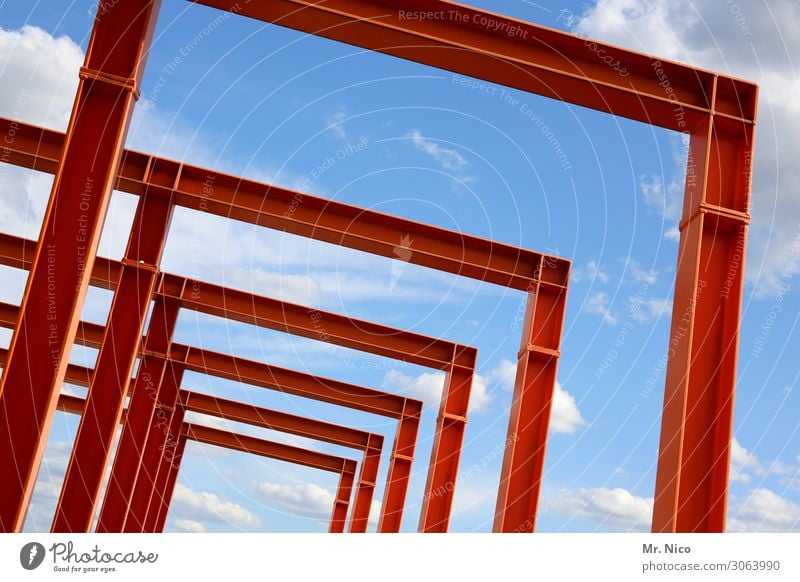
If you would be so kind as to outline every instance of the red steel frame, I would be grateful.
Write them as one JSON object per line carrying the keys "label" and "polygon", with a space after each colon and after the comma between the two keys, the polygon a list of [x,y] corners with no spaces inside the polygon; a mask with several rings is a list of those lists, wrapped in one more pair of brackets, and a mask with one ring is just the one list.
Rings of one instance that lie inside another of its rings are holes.
{"label": "red steel frame", "polygon": [[[205,4],[350,44],[689,134],[690,150],[678,262],[653,519],[653,531],[720,531],[724,529],[738,334],[743,285],[743,261],[731,259],[742,254],[749,217],[750,177],[758,88],[752,83],[596,43],[629,72],[624,78],[609,68],[585,42],[572,35],[441,0],[282,0],[241,5],[227,0],[202,0]],[[529,300],[495,520],[495,531],[530,531],[534,529],[561,332],[569,265],[568,261],[325,200],[184,165],[170,191],[177,204],[391,257],[392,250],[405,235],[415,240],[411,262],[528,291]],[[16,495],[0,507],[0,527],[15,530],[30,493],[30,471],[37,463],[52,413],[59,374],[36,379],[37,413],[15,422],[34,434],[11,453],[0,453],[0,469],[17,472],[16,455],[22,453],[25,461]],[[73,163],[69,147],[81,116],[73,115],[63,156],[60,136],[11,155],[11,162],[60,173]],[[129,152],[118,169],[117,187],[142,195],[149,184],[146,169],[156,158]],[[26,323],[28,295],[44,302],[46,265],[37,260],[30,277],[20,318]],[[16,345],[29,346],[25,324],[13,336],[9,365],[25,367],[26,355]],[[400,12],[418,10],[447,14],[443,19],[407,19]],[[76,302],[67,316],[72,324],[61,337],[63,346],[69,346],[77,316]],[[17,412],[17,404],[2,390],[0,408]],[[441,515],[434,515],[423,531],[441,531]],[[99,20],[92,41],[103,25],[112,30],[119,20]],[[213,196],[206,195],[202,182],[213,175]],[[32,339],[43,343],[47,331],[42,324]],[[37,258],[47,251],[46,236],[37,248]],[[69,234],[52,240],[70,248]],[[21,384],[4,373],[2,386]],[[512,28],[521,32],[513,38],[503,32]],[[53,199],[59,192],[57,175]],[[142,0],[130,4],[152,6]]]}
{"label": "red steel frame", "polygon": [[[171,501],[186,441],[190,440],[297,464],[340,474],[329,529],[329,533],[343,533],[355,476],[357,461],[268,440],[190,423],[182,423],[177,447],[180,452],[171,466],[171,473],[175,476],[169,480],[168,489],[163,495]],[[76,396],[61,394],[56,407],[65,412],[83,415],[88,406],[88,401]],[[163,531],[164,522],[161,522],[157,531]],[[224,408],[228,404],[220,403]],[[368,435],[374,437],[380,435]]]}
{"label": "red steel frame", "polygon": [[[443,396],[437,423],[437,432],[432,451],[427,488],[420,519],[421,529],[440,532],[447,527],[469,398],[469,391],[476,358],[476,349],[439,339],[292,304],[200,282],[191,283],[184,277],[162,273],[154,295],[157,300],[174,300],[182,307],[286,332],[332,343],[447,371]],[[398,531],[407,481],[412,460],[408,454],[398,453],[393,456],[390,483],[386,490],[379,529],[383,531]],[[258,367],[246,376],[248,361],[237,358],[234,366],[221,365],[213,374],[236,380],[246,378],[249,383],[281,389],[307,381],[304,375],[270,366]],[[0,260],[7,265],[28,268],[24,240],[7,235],[0,235]],[[121,263],[100,258],[97,262],[92,283],[105,287],[112,286],[117,279]],[[406,450],[418,427],[418,421],[406,410],[407,425],[397,432],[404,440],[394,448]],[[211,373],[212,353],[194,348],[187,354],[205,354],[197,358],[196,371]],[[103,531],[120,531],[125,525],[117,522],[104,526],[102,510],[99,526]],[[322,384],[341,391],[347,384],[323,379]],[[128,502],[115,514],[124,520],[127,515]],[[136,485],[120,480],[129,492]],[[166,353],[156,354],[162,362],[170,359]],[[275,376],[282,379],[279,383],[264,380]],[[375,343],[376,338],[384,338],[385,345]],[[140,457],[144,447],[136,445]],[[133,440],[140,444],[146,437]],[[123,463],[119,466],[129,467],[130,463]]]}
{"label": "red steel frame", "polygon": [[[393,450],[387,485],[387,498],[394,499],[389,505],[398,508],[388,511],[381,532],[398,529],[408,483],[422,405],[420,401],[253,362],[206,350],[175,344],[166,358],[168,369],[164,377],[174,373],[175,368],[242,380],[250,376],[269,379],[258,383],[268,388],[277,388],[284,392],[317,399],[369,412],[377,412],[400,420]],[[206,414],[359,449],[364,452],[350,526],[351,533],[362,533],[366,531],[383,443],[382,436],[237,402],[179,389],[178,381],[174,408],[180,408],[176,427],[182,426],[184,411]],[[164,499],[159,500],[145,486],[137,486],[129,510],[137,519],[135,526],[139,531],[151,531]],[[99,348],[102,344],[104,326],[80,321],[76,344]],[[148,442],[148,450],[155,450],[156,471],[150,482],[156,482],[171,421],[167,418],[156,425],[156,433],[164,437],[158,441]],[[70,364],[64,378],[78,385],[88,385],[86,378],[96,377],[96,371]],[[18,316],[18,307],[0,302],[0,327],[13,328]],[[154,491],[162,491],[169,472],[161,474],[161,486]],[[0,364],[4,363],[7,356],[6,350],[0,350]],[[126,525],[134,531],[134,524],[128,515]],[[154,512],[147,521],[149,509],[157,506]],[[166,466],[172,465],[172,460],[167,458]],[[179,377],[171,376],[173,382]]]}
{"label": "red steel frame", "polygon": [[[353,460],[308,450],[284,444],[232,433],[204,426],[184,423],[180,436],[179,449],[184,449],[181,441],[188,439],[204,443],[295,463],[340,474],[340,479],[334,503],[329,530],[330,533],[340,533],[344,531],[357,462]],[[166,494],[170,499],[176,481],[171,478],[169,489]],[[175,474],[180,469],[176,465]],[[181,454],[178,463],[183,459]],[[164,530],[162,525],[159,531]]]}
{"label": "red steel frame", "polygon": [[[753,83],[600,43],[589,43],[573,35],[442,0],[280,0],[240,5],[230,0],[194,0],[199,3],[353,45],[688,134],[690,146],[676,278],[652,529],[658,532],[724,532],[744,265],[742,259],[749,221],[751,170],[758,89]],[[535,364],[552,349],[533,340],[550,341],[552,335],[528,325],[531,335],[521,341],[537,348],[518,367],[512,415],[495,520],[495,531],[534,531],[541,464],[546,437],[540,422],[527,423],[526,415],[547,416],[556,366]],[[629,72],[624,77],[605,65],[599,54],[612,58]],[[416,10],[448,16],[434,19],[415,19],[402,16]],[[528,395],[531,378],[549,393],[545,397]],[[525,323],[538,322],[536,299],[532,297]],[[532,426],[539,438],[526,439]]]}

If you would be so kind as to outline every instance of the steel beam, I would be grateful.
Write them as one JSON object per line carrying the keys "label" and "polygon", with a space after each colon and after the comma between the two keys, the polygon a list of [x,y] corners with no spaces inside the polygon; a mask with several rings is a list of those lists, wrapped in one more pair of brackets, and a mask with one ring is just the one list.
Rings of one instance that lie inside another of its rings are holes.
{"label": "steel beam", "polygon": [[329,532],[340,533],[344,530],[357,463],[353,460],[317,452],[253,437],[231,433],[217,429],[188,423],[184,423],[182,434],[188,438],[195,441],[258,455],[336,473],[341,475],[333,508]]}
{"label": "steel beam", "polygon": [[[181,412],[180,417],[180,427],[176,432],[177,437],[169,465],[163,496],[163,514],[159,512],[159,518],[154,531],[163,531],[165,520],[176,482],[187,439],[296,464],[341,474],[334,502],[329,532],[334,533],[343,533],[357,467],[357,461],[289,445],[195,424],[185,423]],[[61,394],[56,407],[65,412],[76,414],[82,414],[87,401],[79,397]],[[201,398],[206,395],[194,394],[198,406],[205,409],[208,402]],[[380,437],[369,433],[366,439],[365,449],[370,450],[370,437]],[[223,411],[228,409],[230,401],[220,401]],[[382,440],[372,441],[373,446],[382,446]],[[238,403],[234,403],[230,410],[238,410]],[[191,393],[186,399],[191,399]]]}
{"label": "steel beam", "polygon": [[[51,530],[55,532],[86,532],[90,531],[112,444],[127,397],[131,374],[139,351],[143,328],[156,282],[158,268],[169,228],[173,207],[168,197],[158,192],[146,192],[139,200],[118,284],[116,288],[99,354],[88,392],[86,409],[81,419],[67,469]],[[159,176],[168,172],[170,168],[153,168],[152,172]]]}
{"label": "steel beam", "polygon": [[381,514],[377,531],[396,533],[400,531],[401,524],[407,491],[407,484],[410,479],[414,453],[421,417],[422,404],[417,401],[408,401],[406,409],[400,420],[396,434],[388,473]]}
{"label": "steel beam", "polygon": [[524,322],[511,410],[493,528],[495,532],[525,533],[534,531],[541,488],[552,405],[565,309],[569,273],[567,270],[558,280],[538,283],[530,290]]}
{"label": "steel beam", "polygon": [[[750,175],[758,89],[753,83],[614,47],[525,22],[441,0],[285,0],[241,6],[229,0],[193,0],[204,4],[327,38],[689,134],[691,141],[681,232],[653,520],[653,531],[720,531],[724,529],[739,319],[743,286],[743,259],[749,213]],[[520,523],[518,517],[536,511],[538,449],[517,453],[527,445],[508,446],[503,481],[513,489],[514,454],[533,455],[528,493],[500,489],[495,528],[505,531],[515,523],[523,531],[532,531],[536,516]],[[517,372],[518,385],[527,384],[530,373],[527,356]],[[516,394],[514,416],[526,415],[525,399]],[[547,407],[552,389],[550,385],[538,404],[541,415]],[[403,15],[415,12],[434,14],[436,18],[408,18]],[[513,415],[508,435],[518,436]],[[548,371],[534,370],[533,376],[555,376]],[[506,515],[509,503],[520,504]]]}
{"label": "steel beam", "polygon": [[[179,166],[172,189],[167,187],[148,173],[148,167],[170,165],[176,162],[132,151],[125,151],[115,187],[121,191],[139,195],[156,187],[162,192],[171,194],[176,205],[254,224],[395,259],[397,248],[409,240],[409,262],[447,272],[525,291],[539,276],[535,269],[543,255],[526,249],[389,215],[265,183],[225,174],[212,169],[183,165]],[[56,166],[64,134],[0,117],[0,132],[14,124],[17,139],[4,150],[9,163],[51,173]],[[564,259],[550,256],[548,264],[569,263]]]}
{"label": "steel beam", "polygon": [[[279,0],[241,4],[232,0],[191,0],[198,3],[300,31],[551,98],[678,131],[691,127],[714,112],[753,122],[752,108],[740,106],[756,102],[754,86],[747,82],[609,45],[494,13],[442,0]],[[712,88],[717,77],[722,83],[718,88],[717,99],[712,101]],[[434,14],[435,18],[408,17],[416,13]],[[676,110],[682,110],[683,116],[676,116]]]}
{"label": "steel beam", "polygon": [[[447,531],[458,471],[458,466],[466,426],[467,416],[473,373],[476,364],[474,360],[470,365],[464,366],[454,365],[447,371],[433,443],[425,494],[423,501],[419,524],[419,531],[427,533],[442,533]],[[462,360],[457,356],[454,360]]]}
{"label": "steel beam", "polygon": [[334,500],[331,518],[328,533],[343,533],[345,528],[355,476],[354,472],[347,472],[343,471],[340,476],[336,494]]}
{"label": "steel beam", "polygon": [[21,304],[20,319],[11,341],[8,359],[0,387],[0,471],[5,477],[4,493],[0,498],[0,532],[18,531],[22,528],[51,423],[90,276],[127,129],[144,67],[160,0],[136,0],[116,3],[98,11],[80,77],[78,89],[33,263]]}
{"label": "steel beam", "polygon": [[355,449],[364,453],[356,489],[351,526],[351,532],[358,533],[366,532],[374,490],[377,479],[384,438],[380,435],[300,416],[194,392],[183,391],[180,395],[180,405],[189,411],[247,424]]}
{"label": "steel beam", "polygon": [[169,453],[169,461],[159,468],[159,473],[163,473],[163,479],[164,483],[161,491],[164,491],[159,498],[157,503],[148,514],[148,524],[145,531],[149,533],[162,533],[167,523],[167,517],[172,499],[183,459],[183,455],[186,450],[186,437],[180,435],[180,429],[177,430],[177,441],[168,449]]}
{"label": "steel beam", "polygon": [[98,520],[96,531],[100,533],[111,533],[125,531],[130,506],[145,451],[145,446],[165,372],[169,361],[172,338],[179,311],[179,302],[158,295],[155,301],[147,334],[144,343],[144,354],[141,360],[127,410],[126,420],[123,426]]}
{"label": "steel beam", "polygon": [[[437,531],[446,526],[454,492],[460,453],[452,447],[460,447],[463,437],[463,424],[466,420],[466,407],[477,357],[477,349],[370,322],[356,320],[340,315],[226,288],[164,273],[155,295],[176,301],[181,307],[364,351],[446,371],[448,375],[438,420],[423,511],[431,514],[419,523],[427,531]],[[232,359],[193,348],[174,358],[199,370],[226,378],[271,388],[284,389],[286,385],[317,383],[318,379],[295,372],[274,367],[265,368],[259,364],[238,358]],[[25,244],[20,243],[17,254],[5,260],[20,263]],[[13,255],[11,238],[7,236],[4,255]],[[281,376],[280,385],[273,380],[276,373]],[[560,267],[568,268],[568,263],[558,263]]]}
{"label": "steel beam", "polygon": [[[185,367],[179,362],[168,360],[155,401],[155,409],[145,436],[144,449],[128,509],[124,521],[123,529],[129,532],[147,532],[149,514],[151,527],[155,527],[154,521],[158,518],[162,501],[160,496],[166,486],[176,452],[178,433],[183,422],[184,410],[178,406],[180,387],[184,375]],[[160,508],[151,511],[152,507]]]}
{"label": "steel beam", "polygon": [[[171,463],[162,452],[174,449],[177,434],[182,418],[175,424],[170,419],[179,402],[178,390],[184,369],[251,384],[265,388],[393,418],[399,421],[391,456],[378,530],[385,533],[399,532],[400,528],[423,405],[421,401],[325,378],[314,376],[211,351],[173,343],[167,359],[173,371],[165,371],[162,387],[158,395],[158,409],[153,418],[139,474],[154,476],[149,487],[135,487],[130,510],[140,524],[144,523],[144,531],[154,531],[158,510],[154,513],[148,510],[157,500],[158,492],[164,490],[168,473],[161,471],[161,467]],[[100,344],[104,332],[103,326],[81,321],[75,343],[94,347]],[[0,302],[0,326],[12,329],[16,321],[17,307]],[[92,371],[71,364],[67,371],[67,380],[80,385],[85,385]],[[352,521],[350,531],[360,531],[364,521]],[[0,364],[6,353],[0,349]],[[149,516],[142,523],[142,515]]]}
{"label": "steel beam", "polygon": [[653,532],[721,532],[725,529],[738,337],[742,298],[746,232],[749,221],[750,171],[754,141],[754,127],[715,114],[702,124],[691,138],[676,282],[653,516]]}

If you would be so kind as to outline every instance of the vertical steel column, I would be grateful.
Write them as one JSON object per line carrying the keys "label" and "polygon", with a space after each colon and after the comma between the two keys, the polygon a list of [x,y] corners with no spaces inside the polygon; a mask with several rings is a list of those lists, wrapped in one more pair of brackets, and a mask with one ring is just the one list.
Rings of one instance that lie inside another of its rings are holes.
{"label": "vertical steel column", "polygon": [[464,355],[468,355],[471,365],[467,366],[452,364],[447,372],[432,450],[425,493],[422,505],[418,531],[426,533],[443,533],[447,531],[457,476],[461,450],[466,426],[470,395],[477,355],[475,348],[458,348],[463,350],[465,354],[454,354],[453,362],[465,360]]}
{"label": "vertical steel column", "polygon": [[95,369],[91,379],[84,413],[81,419],[52,526],[52,532],[86,532],[90,530],[113,440],[116,433],[128,392],[131,375],[139,349],[144,324],[157,278],[158,267],[166,239],[172,212],[170,197],[157,192],[149,192],[140,197],[133,226]]}
{"label": "vertical steel column", "polygon": [[552,401],[555,389],[558,359],[566,302],[568,273],[547,270],[546,257],[540,269],[544,279],[530,289],[523,328],[513,397],[498,494],[493,531],[498,532],[530,532],[534,531],[546,451]]}
{"label": "vertical steel column", "polygon": [[383,442],[383,438],[378,435],[371,434],[362,461],[349,529],[350,533],[365,533],[367,530],[374,492],[377,480]]}
{"label": "vertical steel column", "polygon": [[387,481],[378,528],[379,533],[398,533],[400,530],[407,491],[410,478],[421,415],[422,406],[419,401],[406,400],[402,416],[399,420],[387,477]]}
{"label": "vertical steel column", "polygon": [[19,321],[12,338],[0,391],[0,470],[5,480],[4,494],[0,498],[0,532],[19,531],[23,524],[67,365],[115,177],[158,11],[160,0],[133,0],[111,4],[98,11],[84,63],[60,162],[54,181],[36,252],[21,305]]}
{"label": "vertical steel column", "polygon": [[[749,217],[750,169],[753,148],[754,125],[713,113],[691,136],[672,323],[652,527],[654,532],[721,532],[725,530],[727,491],[738,341],[738,323],[741,311],[746,233]],[[752,107],[742,117],[755,118],[754,104],[742,103],[743,108]]]}
{"label": "vertical steel column", "polygon": [[181,419],[177,431],[172,434],[177,435],[177,440],[172,440],[172,447],[166,449],[165,461],[169,464],[160,467],[165,476],[164,486],[161,490],[157,505],[149,509],[154,514],[152,528],[145,530],[160,533],[164,531],[165,526],[185,450],[187,438],[181,431],[183,421],[184,411],[182,407],[177,407],[173,415],[173,420]]}
{"label": "vertical steel column", "polygon": [[333,507],[331,521],[329,527],[329,533],[344,533],[352,490],[355,478],[355,472],[357,463],[349,458],[345,463],[341,474]]}
{"label": "vertical steel column", "polygon": [[[145,532],[149,508],[158,494],[157,484],[161,481],[161,487],[165,486],[171,460],[183,420],[183,414],[179,413],[176,418],[177,428],[173,429],[173,420],[178,402],[179,393],[185,367],[178,363],[170,362],[165,372],[158,395],[156,411],[151,420],[144,452],[132,496],[128,514],[124,526],[125,532]],[[153,514],[153,522],[157,515]]]}
{"label": "vertical steel column", "polygon": [[159,295],[155,301],[144,346],[143,354],[132,392],[99,518],[97,533],[113,533],[123,531],[138,473],[142,462],[147,438],[170,353],[172,337],[180,308],[179,302]]}

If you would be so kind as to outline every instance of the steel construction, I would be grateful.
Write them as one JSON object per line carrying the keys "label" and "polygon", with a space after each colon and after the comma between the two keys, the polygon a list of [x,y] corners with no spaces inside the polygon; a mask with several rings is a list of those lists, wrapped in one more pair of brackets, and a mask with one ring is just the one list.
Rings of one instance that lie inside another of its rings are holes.
{"label": "steel construction", "polygon": [[[329,529],[329,533],[343,533],[357,466],[357,461],[277,442],[205,426],[184,422],[181,426],[175,455],[170,464],[170,472],[176,476],[180,468],[186,439],[212,445],[339,474],[340,478],[334,502]],[[61,394],[56,407],[62,411],[83,416],[88,408],[88,401],[72,395]],[[346,440],[350,443],[368,441],[380,435],[357,435],[355,430],[351,435],[351,439],[338,439],[342,445]],[[163,494],[166,499],[171,499],[176,482],[175,478],[170,478]],[[276,411],[268,411],[261,409],[257,414],[262,412],[278,424],[285,422]],[[365,465],[371,472],[373,465],[376,471],[378,466],[373,462],[366,464],[367,456],[365,455],[361,473],[363,477]],[[297,430],[296,434],[302,434],[305,428],[295,420],[289,420]],[[163,519],[152,531],[157,532],[163,531]],[[187,393],[187,399],[191,396],[205,398],[210,398],[200,394]],[[207,401],[197,406],[198,411],[206,409]],[[343,428],[330,425],[325,430],[334,431]],[[272,428],[260,420],[252,423],[257,425]],[[221,409],[227,409],[228,403],[218,402]],[[365,454],[370,450],[368,445],[364,444]]]}
{"label": "steel construction", "polygon": [[[413,263],[526,291],[528,300],[494,525],[495,531],[534,531],[570,268],[566,260],[323,199],[134,152],[121,150],[159,4],[156,0],[132,0],[98,13],[67,134],[22,126],[4,152],[11,163],[56,174],[39,244],[20,250],[9,237],[0,237],[0,247],[7,264],[31,268],[0,389],[0,471],[10,477],[0,501],[0,531],[20,529],[63,379],[69,370],[66,357],[77,333],[81,303],[90,280],[116,290],[107,335],[126,345],[113,370],[103,356],[96,373],[111,382],[109,392],[90,388],[91,412],[100,424],[97,435],[81,427],[81,451],[70,462],[71,471],[87,469],[92,478],[88,493],[62,490],[63,520],[74,511],[81,522],[99,474],[92,461],[108,455],[108,432],[120,416],[130,368],[139,350],[144,299],[150,290],[157,301],[310,337],[317,333],[306,307],[277,311],[286,304],[201,283],[198,299],[186,293],[186,279],[157,273],[163,237],[148,249],[135,249],[136,228],[123,264],[95,259],[97,240],[112,186],[140,196],[140,217],[149,202],[183,206],[385,256],[407,235],[415,240]],[[758,90],[755,84],[595,42],[630,73],[623,77],[606,66],[582,39],[569,34],[441,0],[276,0],[242,5],[228,0],[204,0],[197,2],[294,29],[688,134],[690,139],[655,495],[653,531],[724,531],[743,266],[734,256],[743,254],[749,220],[750,176]],[[446,531],[452,499],[429,495],[444,485],[453,490],[475,360],[474,349],[438,341],[421,345],[416,334],[390,335],[391,329],[370,323],[365,337],[354,334],[349,318],[322,313],[326,331],[333,343],[448,371],[448,387],[441,406],[419,530]],[[145,357],[167,362],[169,326],[157,333],[151,328],[157,351],[145,350]],[[129,413],[125,423],[145,427],[132,437],[140,451],[147,439],[147,417]],[[55,331],[48,328],[48,281],[58,290]],[[402,18],[401,9],[447,13],[449,18],[432,20]],[[53,366],[31,365],[37,355],[51,353]],[[179,391],[179,381],[161,386],[162,370],[155,390]],[[202,188],[209,174],[215,176],[212,198]],[[511,27],[523,32],[524,40],[504,34]],[[48,260],[56,251],[59,259],[48,273]],[[136,272],[145,280],[127,283]]]}
{"label": "steel construction", "polygon": [[[364,452],[350,527],[352,533],[366,532],[383,442],[382,436],[237,402],[179,389],[180,377],[176,370],[186,370],[244,381],[249,377],[271,379],[258,381],[258,385],[266,388],[395,418],[399,421],[392,453],[379,531],[399,531],[422,406],[421,401],[254,362],[215,352],[174,343],[165,359],[166,364],[165,381],[174,395],[170,413],[178,410],[180,427],[184,411],[209,415],[359,449]],[[161,454],[171,433],[170,414],[158,419],[155,434],[149,436],[143,456],[143,471],[151,471],[149,483],[138,483],[129,507],[124,510],[125,524],[129,531],[152,531],[154,517],[162,511],[163,498],[154,497],[155,492],[162,491],[168,472],[161,472],[162,466],[167,467],[172,463],[166,461],[170,454]],[[81,321],[75,344],[98,348],[102,345],[104,330],[102,325]],[[77,385],[89,385],[88,380],[97,375],[91,369],[69,364],[64,380]],[[0,327],[13,328],[18,316],[18,307],[0,302]],[[0,364],[4,364],[8,351],[0,349]],[[150,438],[159,434],[163,439],[151,442]],[[161,487],[155,486],[159,473]],[[174,437],[172,445],[178,444]]]}

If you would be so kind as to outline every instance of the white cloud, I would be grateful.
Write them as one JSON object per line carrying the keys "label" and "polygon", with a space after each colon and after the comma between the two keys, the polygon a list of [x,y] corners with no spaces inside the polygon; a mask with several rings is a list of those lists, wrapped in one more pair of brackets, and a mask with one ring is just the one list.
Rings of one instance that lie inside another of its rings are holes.
{"label": "white cloud", "polygon": [[590,281],[594,282],[596,280],[600,283],[604,284],[610,282],[610,277],[601,267],[596,261],[593,260],[581,266],[573,267],[571,274],[572,281],[576,283],[583,281]]}
{"label": "white cloud", "polygon": [[730,477],[731,481],[745,484],[750,483],[752,478],[748,471],[761,472],[761,465],[756,456],[741,445],[738,440],[734,437],[731,443],[731,453],[730,464],[731,462]]}
{"label": "white cloud", "polygon": [[369,513],[368,522],[371,525],[378,525],[382,507],[382,502],[374,499],[371,504]]}
{"label": "white cloud", "polygon": [[[0,115],[33,124],[46,126],[63,131],[67,125],[78,82],[78,71],[83,62],[83,54],[79,46],[66,36],[55,38],[40,28],[26,25],[16,31],[8,31],[0,28],[0,87]],[[0,165],[0,227],[6,233],[37,239],[52,183],[52,176],[9,165]]]}
{"label": "white cloud", "polygon": [[729,509],[728,532],[800,532],[800,505],[780,496],[771,490],[763,488],[759,488],[750,492],[748,496],[742,499],[734,498]]}
{"label": "white cloud", "polygon": [[664,238],[668,240],[675,241],[679,241],[680,236],[680,232],[679,227],[676,225],[669,228],[664,234]]}
{"label": "white cloud", "polygon": [[657,319],[662,316],[671,314],[673,303],[671,299],[665,298],[655,298],[645,299],[639,295],[635,295],[628,298],[629,304],[629,313],[632,318],[641,323],[645,323]]}
{"label": "white cloud", "polygon": [[344,125],[344,121],[348,118],[347,114],[344,110],[340,110],[326,117],[325,121],[327,130],[338,139],[342,141],[347,141],[348,137],[348,134]]}
{"label": "white cloud", "polygon": [[630,279],[631,282],[639,284],[653,285],[657,283],[659,274],[658,270],[651,268],[645,268],[636,260],[629,257],[623,260],[625,264],[624,271],[624,276]]}
{"label": "white cloud", "polygon": [[[795,160],[800,144],[800,83],[794,60],[800,53],[800,4],[791,0],[774,0],[751,3],[734,4],[712,0],[600,0],[585,10],[576,27],[576,32],[608,42],[754,81],[760,84],[759,120],[754,161],[753,220],[747,264],[746,280],[755,285],[756,296],[774,295],[785,280],[800,273],[800,262],[791,258],[800,220],[800,198],[794,194],[800,190],[800,168]],[[671,208],[669,189],[662,186],[661,193],[651,190],[653,196],[665,195],[665,208]],[[680,183],[684,167],[675,168],[676,179]]]}
{"label": "white cloud", "polygon": [[579,518],[586,519],[602,526],[621,531],[649,531],[651,524],[653,505],[653,499],[637,497],[627,490],[622,488],[587,488],[574,491],[566,489],[561,490],[552,498],[544,501],[544,505],[549,511],[572,518]]}
{"label": "white cloud", "polygon": [[664,218],[670,220],[676,220],[680,218],[681,214],[681,201],[683,193],[683,182],[676,179],[671,180],[665,188],[664,183],[664,177],[657,175],[651,175],[649,176],[642,176],[640,180],[640,187],[647,205],[654,207],[659,210]]}
{"label": "white cloud", "polygon": [[[387,389],[405,394],[423,401],[428,405],[437,406],[441,400],[444,384],[445,374],[441,372],[424,372],[416,377],[410,376],[396,370],[388,370],[384,376],[382,386]],[[487,375],[474,374],[468,410],[469,413],[478,413],[487,411],[492,400],[492,396],[489,392],[489,386],[496,374],[494,370]]]}
{"label": "white cloud", "polygon": [[611,313],[609,305],[609,297],[607,293],[603,292],[598,292],[589,296],[581,306],[582,310],[588,313],[602,316],[604,321],[611,325],[616,325],[618,322],[618,318]]}
{"label": "white cloud", "polygon": [[8,31],[0,28],[0,80],[4,89],[0,93],[0,115],[14,118],[38,125],[42,125],[63,131],[67,127],[75,94],[78,86],[78,72],[84,57],[81,48],[67,36],[56,38],[38,27],[26,25],[16,31]]}
{"label": "white cloud", "polygon": [[173,525],[174,529],[182,532],[193,533],[204,533],[207,531],[205,526],[201,522],[193,520],[179,518],[174,520]]}
{"label": "white cloud", "polygon": [[516,369],[517,365],[513,362],[507,359],[502,359],[494,369],[487,375],[491,381],[496,382],[500,385],[501,388],[508,390],[513,390],[516,374]]}
{"label": "white cloud", "polygon": [[236,266],[227,272],[233,287],[243,287],[258,294],[272,297],[286,301],[308,305],[316,303],[320,295],[320,283],[310,276],[293,274],[284,274],[266,270],[256,266],[246,269]]}
{"label": "white cloud", "polygon": [[557,382],[552,405],[550,424],[550,431],[554,433],[570,434],[574,434],[578,427],[582,426],[587,424],[578,407],[575,398],[570,394]]}
{"label": "white cloud", "polygon": [[731,481],[738,483],[747,484],[751,483],[754,476],[760,477],[761,482],[768,477],[782,477],[777,481],[786,488],[792,488],[800,476],[800,466],[783,462],[777,459],[770,461],[761,461],[756,454],[747,449],[734,437],[731,442],[730,477]]}
{"label": "white cloud", "polygon": [[314,484],[305,484],[289,485],[264,482],[255,485],[256,494],[267,504],[277,506],[289,512],[322,520],[330,519],[335,498],[334,494],[328,490]]}
{"label": "white cloud", "polygon": [[201,522],[214,522],[227,524],[238,528],[251,530],[260,526],[261,522],[259,518],[241,505],[221,498],[213,493],[195,491],[181,484],[177,484],[174,491],[171,509],[178,519],[186,519]]}
{"label": "white cloud", "polygon": [[[551,410],[550,431],[554,433],[569,434],[574,434],[578,427],[588,424],[577,406],[576,399],[557,382],[555,389],[553,402]],[[516,375],[516,364],[510,360],[502,359],[495,368],[485,376],[490,383],[497,383],[503,390],[513,391]]]}
{"label": "white cloud", "polygon": [[412,131],[404,136],[410,139],[415,147],[429,156],[435,161],[444,169],[450,171],[456,171],[462,169],[469,164],[466,159],[455,149],[444,147],[437,142],[424,137],[418,129]]}

